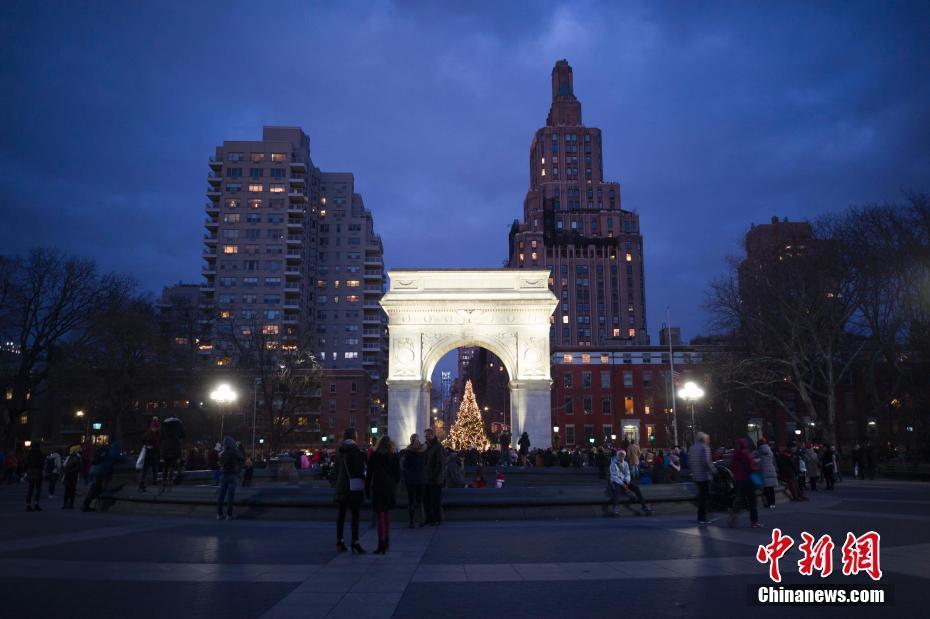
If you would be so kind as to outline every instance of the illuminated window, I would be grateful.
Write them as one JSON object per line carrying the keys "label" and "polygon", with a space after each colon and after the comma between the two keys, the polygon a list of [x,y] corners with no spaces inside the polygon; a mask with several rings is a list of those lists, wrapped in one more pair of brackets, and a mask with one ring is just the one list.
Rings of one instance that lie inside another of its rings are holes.
{"label": "illuminated window", "polygon": [[271,153],[271,161],[274,162],[284,162],[285,160],[285,153]]}
{"label": "illuminated window", "polygon": [[262,205],[262,200],[260,199],[249,199],[248,201],[250,208],[255,209],[260,209]]}
{"label": "illuminated window", "polygon": [[320,288],[325,288],[327,284],[326,280],[318,280],[317,283],[317,287]]}
{"label": "illuminated window", "polygon": [[260,183],[256,183],[252,184],[248,184],[248,191],[254,193],[259,192],[263,192],[264,190],[264,185]]}
{"label": "illuminated window", "polygon": [[620,329],[618,328],[614,328],[612,332],[613,337],[620,337]]}
{"label": "illuminated window", "polygon": [[265,335],[277,335],[279,332],[279,326],[274,324],[264,325],[261,332]]}
{"label": "illuminated window", "polygon": [[340,280],[334,280],[333,285],[333,287],[338,289],[339,288],[341,283]]}
{"label": "illuminated window", "polygon": [[[585,364],[589,364],[590,362],[590,354],[585,353],[583,354],[582,355],[582,363]],[[586,385],[590,387],[590,384]],[[590,379],[588,382],[590,383]]]}
{"label": "illuminated window", "polygon": [[567,315],[563,315],[562,318],[562,323],[565,324],[569,324],[569,316]]}
{"label": "illuminated window", "polygon": [[263,153],[259,153],[254,152],[250,153],[250,158],[251,162],[256,163],[261,162],[265,160],[265,154]]}
{"label": "illuminated window", "polygon": [[240,215],[237,213],[232,214],[225,214],[223,217],[223,223],[239,223],[240,219]]}
{"label": "illuminated window", "polygon": [[634,404],[632,396],[626,396],[624,399],[624,406],[625,414],[632,415],[634,411]]}
{"label": "illuminated window", "polygon": [[270,193],[284,193],[286,190],[286,185],[283,183],[272,183],[270,186]]}
{"label": "illuminated window", "polygon": [[357,359],[358,357],[358,352],[345,352],[344,354],[344,358],[347,359]]}
{"label": "illuminated window", "polygon": [[609,355],[607,354],[602,354],[600,358],[601,365],[602,364],[608,364],[609,362]]}
{"label": "illuminated window", "polygon": [[359,287],[360,283],[359,280],[347,280],[346,282],[346,286],[351,288],[358,287]]}
{"label": "illuminated window", "polygon": [[541,176],[545,176],[546,174],[546,170],[544,169],[542,169],[541,174]]}
{"label": "illuminated window", "polygon": [[636,332],[635,328],[630,328],[628,331],[629,337],[634,337]]}
{"label": "illuminated window", "polygon": [[227,319],[231,317],[231,312],[228,310],[223,310],[219,312],[219,318],[223,319]]}
{"label": "illuminated window", "polygon": [[626,260],[627,262],[631,262],[632,260],[632,254],[629,252],[627,252],[626,255]]}
{"label": "illuminated window", "polygon": [[535,251],[531,253],[531,259],[535,261],[538,259],[538,255]]}
{"label": "illuminated window", "polygon": [[353,303],[357,302],[359,298],[358,295],[348,295],[345,297],[345,301],[349,303]]}
{"label": "illuminated window", "polygon": [[238,245],[224,245],[223,248],[223,253],[226,254],[237,254],[238,252]]}
{"label": "illuminated window", "polygon": [[521,262],[524,261],[525,258],[523,253],[520,253],[519,255],[519,259]]}
{"label": "illuminated window", "polygon": [[563,363],[571,364],[572,362],[572,354],[567,353],[563,355]]}
{"label": "illuminated window", "polygon": [[229,208],[238,208],[240,204],[240,200],[236,199],[228,199],[226,202],[226,207]]}

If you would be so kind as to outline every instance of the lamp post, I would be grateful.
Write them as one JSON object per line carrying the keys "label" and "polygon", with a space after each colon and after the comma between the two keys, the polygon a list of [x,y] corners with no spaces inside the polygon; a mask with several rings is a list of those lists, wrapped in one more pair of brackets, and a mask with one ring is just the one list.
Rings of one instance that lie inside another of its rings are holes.
{"label": "lamp post", "polygon": [[[89,426],[90,420],[88,416],[85,421],[85,430],[83,440],[86,441],[89,434]],[[78,419],[82,419],[86,417],[84,410],[77,410],[75,413],[75,417]]]}
{"label": "lamp post", "polygon": [[694,442],[696,434],[694,411],[694,402],[704,396],[704,391],[693,382],[691,381],[687,381],[681,390],[678,391],[678,396],[688,402],[690,406],[691,418],[692,442]]}
{"label": "lamp post", "polygon": [[371,429],[371,442],[375,444],[377,437],[379,430],[377,426],[373,426]]}
{"label": "lamp post", "polygon": [[219,404],[221,411],[220,443],[222,444],[225,418],[226,405],[235,401],[237,396],[237,394],[231,389],[229,385],[224,383],[218,386],[210,395],[211,399]]}
{"label": "lamp post", "polygon": [[252,457],[254,458],[255,451],[256,431],[257,407],[257,387],[261,382],[261,378],[256,377],[254,381],[253,386],[253,406],[251,448]]}
{"label": "lamp post", "polygon": [[557,425],[552,427],[553,432],[554,434],[554,438],[555,448],[559,450],[559,425],[558,427]]}

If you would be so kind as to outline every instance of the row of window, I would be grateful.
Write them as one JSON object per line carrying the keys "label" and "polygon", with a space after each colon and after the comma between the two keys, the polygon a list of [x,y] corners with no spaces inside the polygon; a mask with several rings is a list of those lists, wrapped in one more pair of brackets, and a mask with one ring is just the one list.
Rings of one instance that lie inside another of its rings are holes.
{"label": "row of window", "polygon": [[[231,209],[240,208],[243,204],[243,200],[236,198],[232,198],[225,201],[225,206]],[[284,200],[280,199],[272,199],[268,201],[268,207],[274,209],[279,209],[284,207]],[[248,199],[247,203],[251,209],[261,209],[264,200],[255,198],[256,199]]]}
{"label": "row of window", "polygon": [[[622,438],[629,440],[629,441],[639,443],[639,427],[623,425],[623,429]],[[574,424],[566,424],[564,428],[564,443],[567,445],[575,445],[576,441],[576,429]],[[594,425],[585,425],[583,441],[585,445],[589,445],[597,441]],[[603,434],[602,435],[603,442],[611,441],[615,443],[614,436],[615,436],[612,424],[604,424],[602,427]],[[655,425],[646,423],[645,427],[647,440],[651,437],[655,435]],[[620,436],[615,440],[620,440]]]}
{"label": "row of window", "polygon": [[[564,415],[569,416],[575,415],[574,398],[571,396],[565,396],[563,408]],[[613,415],[612,401],[610,397],[602,397],[600,402],[601,406],[601,414],[606,415]],[[584,415],[591,415],[594,413],[593,406],[593,398],[589,396],[582,397],[582,410]],[[632,396],[626,396],[624,399],[624,414],[629,415],[634,414],[634,400]],[[651,414],[653,407],[653,401],[651,397],[646,397],[644,407],[644,414]]]}
{"label": "row of window", "polygon": [[[359,301],[360,297],[357,295],[345,295],[343,298],[346,303],[354,303]],[[317,300],[319,305],[326,305],[329,301],[330,297],[321,295]],[[331,298],[333,304],[338,304],[340,301],[340,296],[334,296]]]}
{"label": "row of window", "polygon": [[[272,193],[285,193],[287,190],[287,183],[270,183],[268,186],[268,191]],[[246,190],[250,193],[260,193],[265,191],[266,184],[262,183],[249,183]],[[237,183],[227,183],[225,187],[226,193],[238,193],[242,191],[242,185]]]}
{"label": "row of window", "polygon": [[[266,160],[266,153],[262,152],[251,152],[249,155],[248,160],[254,163],[259,163],[270,159],[271,162],[280,163],[287,161],[287,153],[274,152],[270,153],[270,158]],[[227,161],[231,161],[235,162],[242,161],[246,161],[246,154],[242,152],[229,152],[227,155]]]}
{"label": "row of window", "polygon": [[[356,288],[360,286],[360,280],[345,280],[345,286],[349,288]],[[318,288],[323,288],[327,287],[327,280],[319,279],[316,284]],[[341,285],[341,280],[335,280],[331,283],[333,287],[338,289]]]}
{"label": "row of window", "polygon": [[[577,335],[579,339],[579,344],[590,345],[590,341],[592,336],[592,330],[589,328],[577,328]],[[571,339],[571,332],[569,327],[562,327],[562,338],[561,343],[568,343]],[[611,337],[622,337],[623,328],[613,328],[611,332]],[[628,328],[627,333],[627,337],[634,338],[636,334],[636,328]],[[599,329],[599,336],[602,340],[606,338],[606,329]]]}
{"label": "row of window", "polygon": [[[218,280],[220,287],[232,287],[237,285],[237,277],[220,277]],[[241,285],[245,287],[254,287],[258,286],[260,278],[256,277],[241,277]],[[264,285],[267,287],[280,287],[282,283],[282,279],[279,277],[264,277]]]}
{"label": "row of window", "polygon": [[280,304],[281,300],[280,295],[273,294],[269,295],[263,295],[259,302],[259,296],[254,294],[237,295],[225,294],[221,294],[217,296],[217,301],[219,305],[230,305],[235,303],[237,298],[241,298],[243,304],[253,305],[260,302],[267,305],[275,305]]}
{"label": "row of window", "polygon": [[[611,388],[611,371],[601,371],[599,374],[601,388]],[[653,373],[650,371],[641,372],[642,384],[643,387],[651,387],[653,383]],[[581,372],[582,380],[582,387],[588,388],[592,386],[592,372],[588,371]],[[633,387],[633,371],[623,371],[623,387]],[[569,389],[573,388],[574,375],[570,373],[566,373],[563,378],[563,383],[565,388]]]}
{"label": "row of window", "polygon": [[[226,168],[226,176],[230,178],[239,178],[243,177],[243,168]],[[272,178],[286,178],[286,170],[282,168],[271,168],[269,176]],[[263,168],[249,168],[249,177],[254,178],[263,178],[265,169]]]}

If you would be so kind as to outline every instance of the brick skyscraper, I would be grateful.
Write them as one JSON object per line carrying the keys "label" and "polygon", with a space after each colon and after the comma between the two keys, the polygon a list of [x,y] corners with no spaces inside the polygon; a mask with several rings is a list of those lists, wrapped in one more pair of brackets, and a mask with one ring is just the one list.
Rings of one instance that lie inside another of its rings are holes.
{"label": "brick skyscraper", "polygon": [[550,286],[561,302],[555,312],[551,338],[552,346],[583,346],[640,345],[649,343],[646,321],[642,241],[638,213],[622,209],[620,183],[604,181],[601,130],[582,125],[581,103],[574,95],[572,70],[566,60],[558,60],[552,72],[552,102],[546,125],[535,133],[530,149],[530,186],[524,201],[524,222],[515,221],[510,232],[509,265],[515,268],[550,268]]}

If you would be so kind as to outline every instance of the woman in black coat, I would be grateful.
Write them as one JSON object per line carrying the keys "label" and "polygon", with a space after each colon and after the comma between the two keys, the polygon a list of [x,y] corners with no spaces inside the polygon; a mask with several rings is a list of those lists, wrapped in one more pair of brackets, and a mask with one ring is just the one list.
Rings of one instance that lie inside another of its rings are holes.
{"label": "woman in black coat", "polygon": [[385,435],[379,441],[369,461],[366,479],[366,494],[372,499],[373,509],[376,515],[379,543],[375,554],[383,554],[387,551],[389,544],[389,510],[395,506],[396,500],[396,489],[400,479],[399,461],[394,445],[389,436]]}
{"label": "woman in black coat", "polygon": [[425,447],[420,441],[417,434],[412,434],[410,440],[410,444],[402,453],[402,460],[401,465],[404,481],[406,485],[410,528],[422,527],[424,523],[423,505],[426,482],[426,475],[425,464],[426,460]]}
{"label": "woman in black coat", "polygon": [[347,550],[344,540],[344,530],[346,511],[351,510],[352,519],[351,523],[352,533],[352,540],[351,547],[353,554],[364,554],[364,550],[359,543],[359,523],[360,507],[364,498],[365,472],[366,457],[355,441],[356,433],[353,428],[349,428],[344,431],[344,439],[339,448],[334,466],[336,467],[336,500],[339,507],[337,523],[337,550],[341,552]]}

